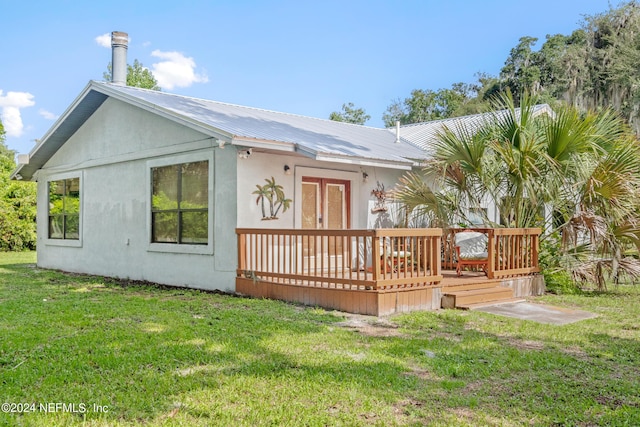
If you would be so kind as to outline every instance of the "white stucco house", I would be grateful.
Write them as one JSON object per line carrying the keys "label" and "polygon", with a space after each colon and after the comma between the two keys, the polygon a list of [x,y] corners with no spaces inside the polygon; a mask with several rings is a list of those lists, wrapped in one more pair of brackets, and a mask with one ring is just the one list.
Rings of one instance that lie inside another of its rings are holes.
{"label": "white stucco house", "polygon": [[[238,264],[245,253],[263,251],[262,264],[284,271],[298,281],[302,277],[291,266],[310,253],[314,244],[310,237],[292,244],[293,236],[246,240],[254,249],[241,248],[235,230],[303,229],[368,230],[394,226],[393,213],[382,208],[373,190],[392,189],[405,172],[420,167],[435,128],[428,124],[382,129],[229,104],[126,86],[126,33],[113,33],[113,82],[90,82],[27,156],[23,155],[11,178],[37,181],[37,262],[39,267],[203,289],[236,292],[237,283],[248,283],[256,276]],[[369,292],[371,283],[396,307],[398,303],[387,290],[403,285],[410,291],[419,282],[423,293],[412,307],[440,307],[438,293],[434,291],[441,280],[439,257],[426,258],[428,244],[434,254],[439,253],[440,231],[426,231],[413,237],[411,249],[425,258],[412,264],[421,270],[419,279],[398,276],[398,265],[407,265],[407,251],[395,251],[393,272],[380,272],[371,259],[377,248],[378,234],[365,238],[355,233],[341,244],[338,236],[323,236],[325,257],[305,267],[307,272],[326,260],[325,273],[345,277],[335,279],[340,289]],[[293,300],[339,308],[346,294],[326,300],[310,300],[306,293]],[[372,283],[344,276],[346,271],[359,277],[361,271],[374,276]],[[290,265],[271,259],[279,249],[289,258]],[[386,313],[377,306],[373,309],[354,308],[355,312]],[[334,273],[339,258],[343,264],[341,273]],[[374,285],[384,275],[387,285]],[[348,268],[343,257],[356,260]],[[400,232],[396,240],[409,238]],[[285,274],[264,272],[279,278]],[[369,254],[360,253],[366,245]],[[405,255],[403,263],[396,257]]]}
{"label": "white stucco house", "polygon": [[[371,228],[376,220],[368,206],[375,201],[370,192],[379,182],[391,189],[403,172],[417,166],[424,152],[404,139],[398,139],[393,131],[204,100],[126,86],[121,82],[90,82],[12,174],[15,179],[38,181],[37,244],[38,265],[42,267],[206,289],[233,291],[237,260],[235,227],[286,228],[316,227]],[[288,209],[281,205],[276,219],[263,220],[262,201],[270,217],[268,198],[258,201],[257,188],[272,179],[282,190]],[[114,81],[118,78],[117,45],[114,49]],[[309,208],[309,197],[317,199],[317,207]]]}
{"label": "white stucco house", "polygon": [[[109,83],[91,81],[30,154],[28,164],[20,164],[13,177],[38,181],[38,263],[41,267],[232,292],[237,258],[235,227],[298,228],[305,226],[303,199],[315,188],[326,217],[317,217],[318,224],[341,228],[365,228],[373,226],[369,204],[374,201],[371,192],[378,181],[391,188],[403,172],[417,165],[424,153],[403,139],[398,142],[392,131],[203,100]],[[273,178],[290,201],[290,209],[278,211],[278,219],[263,220],[262,207],[253,191]]]}

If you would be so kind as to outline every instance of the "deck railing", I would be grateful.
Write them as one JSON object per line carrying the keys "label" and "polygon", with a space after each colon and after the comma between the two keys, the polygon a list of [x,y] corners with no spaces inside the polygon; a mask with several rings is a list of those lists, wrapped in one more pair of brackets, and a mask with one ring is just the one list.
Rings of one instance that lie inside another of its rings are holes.
{"label": "deck railing", "polygon": [[487,234],[488,240],[487,249],[488,255],[487,278],[496,278],[536,273],[540,271],[538,262],[539,240],[541,228],[453,228],[445,231],[443,238],[443,269],[454,269],[457,263],[454,244],[456,233],[464,231],[475,231]]}
{"label": "deck railing", "polygon": [[385,229],[363,230],[287,229],[244,229],[236,229],[238,241],[238,277],[300,286],[337,288],[355,290],[378,290],[428,286],[438,283],[442,280],[441,270],[441,229]]}
{"label": "deck railing", "polygon": [[489,278],[495,278],[536,273],[540,271],[538,261],[539,243],[539,239],[541,232],[541,228],[501,228],[497,229],[493,229],[489,235],[489,242],[488,247],[489,261],[488,274]]}

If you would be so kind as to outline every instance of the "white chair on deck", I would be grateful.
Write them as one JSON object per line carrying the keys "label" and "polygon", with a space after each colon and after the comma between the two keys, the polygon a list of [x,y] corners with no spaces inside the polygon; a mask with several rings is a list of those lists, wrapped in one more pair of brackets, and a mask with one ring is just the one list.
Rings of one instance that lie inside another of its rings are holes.
{"label": "white chair on deck", "polygon": [[384,246],[381,250],[386,256],[387,268],[389,272],[404,271],[411,269],[413,265],[412,256],[412,252],[407,247],[407,241],[402,238],[391,238],[385,238]]}
{"label": "white chair on deck", "polygon": [[486,275],[488,268],[488,237],[485,233],[474,231],[463,231],[455,234],[454,241],[457,260],[457,274],[459,277],[462,273],[462,269],[466,266],[476,266],[481,267]]}
{"label": "white chair on deck", "polygon": [[[387,273],[399,271],[403,271],[408,268],[413,264],[412,259],[412,253],[404,248],[404,245],[399,238],[392,244],[390,237],[385,237],[380,240],[380,267],[381,271],[386,271]],[[373,263],[368,263],[367,271],[373,271]]]}

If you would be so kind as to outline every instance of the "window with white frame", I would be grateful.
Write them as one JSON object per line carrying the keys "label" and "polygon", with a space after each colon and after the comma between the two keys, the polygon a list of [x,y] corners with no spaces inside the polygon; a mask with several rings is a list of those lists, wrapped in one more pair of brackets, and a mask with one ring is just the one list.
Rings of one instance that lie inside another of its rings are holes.
{"label": "window with white frame", "polygon": [[209,160],[159,166],[151,168],[151,243],[157,243],[183,245],[209,245]]}
{"label": "window with white frame", "polygon": [[71,240],[79,240],[80,236],[80,179],[77,177],[50,181],[48,183],[48,239]]}

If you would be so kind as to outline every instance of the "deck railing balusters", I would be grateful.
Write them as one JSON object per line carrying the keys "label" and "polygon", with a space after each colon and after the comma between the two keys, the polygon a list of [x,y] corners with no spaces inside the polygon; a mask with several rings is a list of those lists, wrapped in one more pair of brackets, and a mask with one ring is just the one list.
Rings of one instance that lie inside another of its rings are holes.
{"label": "deck railing balusters", "polygon": [[[365,290],[379,290],[432,285],[441,281],[443,267],[449,269],[455,268],[454,245],[454,235],[463,229],[449,229],[444,233],[439,229],[312,230],[292,229],[237,229],[238,241],[238,277],[248,277],[293,285]],[[489,259],[486,276],[493,278],[539,273],[538,258],[540,228],[512,229],[508,228],[492,229],[485,228],[473,230],[487,233]]]}
{"label": "deck railing balusters", "polygon": [[237,229],[238,239],[238,276],[300,286],[309,286],[359,290],[376,290],[433,285],[441,281],[439,258],[428,254],[440,254],[441,229],[387,229],[365,230]]}

